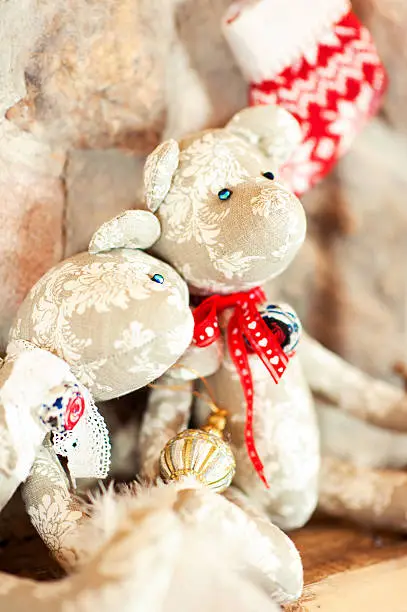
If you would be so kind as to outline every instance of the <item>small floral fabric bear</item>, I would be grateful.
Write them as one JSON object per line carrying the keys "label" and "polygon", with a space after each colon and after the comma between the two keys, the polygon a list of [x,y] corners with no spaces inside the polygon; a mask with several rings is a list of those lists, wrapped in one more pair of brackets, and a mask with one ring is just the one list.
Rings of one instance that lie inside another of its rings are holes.
{"label": "small floral fabric bear", "polygon": [[32,289],[19,310],[10,335],[12,340],[25,340],[52,352],[69,363],[73,372],[98,400],[107,400],[127,393],[144,385],[164,372],[180,353],[180,348],[188,342],[192,327],[191,317],[186,308],[188,297],[187,287],[172,267],[139,250],[153,244],[160,234],[159,220],[150,230],[146,230],[144,218],[148,213],[140,211],[135,215],[124,214],[99,229],[93,238],[88,251],[74,256],[62,262],[43,276]]}
{"label": "small floral fabric bear", "polygon": [[[120,216],[107,226],[103,226],[95,233],[88,250],[63,261],[44,275],[32,289],[21,306],[11,333],[6,357],[0,369],[0,510],[4,506],[20,483],[26,480],[47,434],[52,434],[54,447],[58,454],[67,456],[71,477],[106,477],[109,467],[110,447],[107,429],[93,401],[115,398],[144,386],[165,372],[187,348],[192,338],[193,320],[189,306],[189,296],[186,283],[171,266],[146,253],[142,249],[151,246],[161,233],[158,220],[146,227],[145,218],[150,213],[134,211]],[[32,472],[25,494],[28,512],[47,543],[55,527],[53,514],[44,517],[44,504],[72,517],[70,504],[55,485],[52,494],[52,477],[43,470],[45,463],[33,467],[36,475],[35,486]]]}

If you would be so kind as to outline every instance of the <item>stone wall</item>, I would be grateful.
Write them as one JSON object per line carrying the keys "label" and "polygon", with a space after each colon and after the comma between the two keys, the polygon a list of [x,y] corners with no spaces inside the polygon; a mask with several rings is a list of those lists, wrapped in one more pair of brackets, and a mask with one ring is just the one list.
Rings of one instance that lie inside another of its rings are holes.
{"label": "stone wall", "polygon": [[[83,249],[96,226],[118,212],[139,203],[143,159],[161,139],[204,127],[219,125],[246,104],[246,87],[221,36],[218,22],[229,0],[132,0],[96,2],[42,0],[39,11],[37,0],[10,0],[0,6],[0,218],[2,232],[0,242],[0,346],[4,348],[10,322],[24,295],[43,272],[62,258]],[[270,294],[281,293],[294,303],[312,333],[355,363],[385,378],[394,378],[391,370],[396,359],[407,359],[406,337],[407,245],[407,207],[405,203],[407,149],[406,60],[407,5],[401,0],[356,0],[355,7],[372,31],[391,78],[383,113],[359,136],[352,150],[329,179],[304,198],[309,218],[309,237],[300,257]]]}

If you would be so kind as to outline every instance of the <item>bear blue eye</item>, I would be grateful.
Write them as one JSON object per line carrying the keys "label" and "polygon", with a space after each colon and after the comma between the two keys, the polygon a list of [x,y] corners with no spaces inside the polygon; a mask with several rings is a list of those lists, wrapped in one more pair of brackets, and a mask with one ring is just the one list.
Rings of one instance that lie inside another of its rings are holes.
{"label": "bear blue eye", "polygon": [[224,188],[218,192],[218,196],[220,200],[225,201],[223,200],[228,200],[231,196],[232,195],[232,191],[226,188]]}
{"label": "bear blue eye", "polygon": [[262,175],[266,178],[270,180],[274,180],[275,176],[271,171],[266,171],[268,172],[264,172]]}
{"label": "bear blue eye", "polygon": [[161,274],[157,273],[151,277],[151,280],[157,283],[162,284],[164,283],[164,278]]}

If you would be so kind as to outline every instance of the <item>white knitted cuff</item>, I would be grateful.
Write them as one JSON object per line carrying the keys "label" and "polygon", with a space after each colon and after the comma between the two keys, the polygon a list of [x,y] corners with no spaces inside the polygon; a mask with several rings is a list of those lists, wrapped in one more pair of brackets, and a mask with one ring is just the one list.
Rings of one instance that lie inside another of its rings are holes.
{"label": "white knitted cuff", "polygon": [[250,82],[259,83],[265,80],[271,80],[282,71],[297,61],[304,55],[312,54],[319,42],[332,27],[338,21],[351,10],[349,0],[244,0],[232,4],[223,17],[222,28],[237,63],[246,79]]}

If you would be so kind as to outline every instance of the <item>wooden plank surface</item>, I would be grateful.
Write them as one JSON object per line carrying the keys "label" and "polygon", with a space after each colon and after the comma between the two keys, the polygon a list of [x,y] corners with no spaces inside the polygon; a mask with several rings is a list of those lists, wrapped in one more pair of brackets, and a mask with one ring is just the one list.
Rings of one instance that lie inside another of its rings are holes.
{"label": "wooden plank surface", "polygon": [[319,582],[307,586],[301,599],[301,603],[290,609],[300,612],[407,612],[407,556],[374,564],[363,568],[341,572],[325,578]]}
{"label": "wooden plank surface", "polygon": [[305,528],[291,534],[302,556],[304,567],[305,587],[303,596],[297,604],[285,607],[288,612],[407,612],[407,540],[405,536],[373,532],[334,520],[326,519],[316,519]]}
{"label": "wooden plank surface", "polygon": [[[286,612],[407,612],[407,536],[374,532],[337,520],[318,517],[303,529],[290,534],[300,551],[304,565],[305,587],[303,596],[297,604],[286,607]],[[17,496],[2,513],[0,519],[0,570],[42,580],[59,578],[62,572],[51,558],[48,551],[30,524],[21,501]]]}

